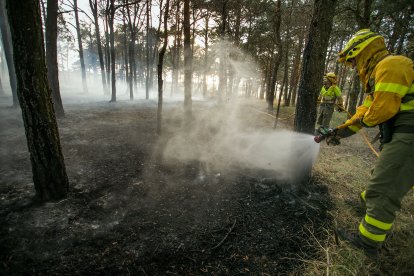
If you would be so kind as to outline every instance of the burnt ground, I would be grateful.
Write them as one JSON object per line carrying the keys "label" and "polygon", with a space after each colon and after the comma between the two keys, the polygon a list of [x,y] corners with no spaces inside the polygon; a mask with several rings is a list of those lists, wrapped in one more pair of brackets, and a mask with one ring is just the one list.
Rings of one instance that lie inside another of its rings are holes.
{"label": "burnt ground", "polygon": [[[267,171],[233,167],[225,170],[206,169],[206,165],[196,161],[165,163],[157,154],[164,143],[156,137],[156,104],[140,102],[133,104],[124,103],[110,104],[102,102],[92,105],[74,105],[66,107],[66,118],[59,120],[60,135],[70,186],[68,197],[58,202],[40,204],[33,201],[34,193],[30,163],[20,111],[1,106],[0,189],[0,274],[122,274],[145,275],[220,275],[253,274],[260,275],[299,274],[304,260],[316,258],[318,239],[322,239],[331,219],[327,213],[331,205],[327,187],[311,179],[308,184],[300,189],[283,179],[268,175]],[[263,113],[248,117],[251,125],[265,127]],[[166,115],[165,125],[181,126],[181,118]],[[183,103],[165,105],[167,113]]]}

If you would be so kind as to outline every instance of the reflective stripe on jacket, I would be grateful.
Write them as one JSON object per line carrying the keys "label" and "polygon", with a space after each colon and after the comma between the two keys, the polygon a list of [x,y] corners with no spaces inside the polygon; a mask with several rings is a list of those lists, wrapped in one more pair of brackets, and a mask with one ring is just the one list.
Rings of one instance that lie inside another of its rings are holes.
{"label": "reflective stripe on jacket", "polygon": [[327,89],[324,87],[326,86],[322,86],[320,93],[320,97],[321,103],[330,103],[334,104],[337,98],[341,98],[341,91],[338,86],[334,85],[332,85]]}

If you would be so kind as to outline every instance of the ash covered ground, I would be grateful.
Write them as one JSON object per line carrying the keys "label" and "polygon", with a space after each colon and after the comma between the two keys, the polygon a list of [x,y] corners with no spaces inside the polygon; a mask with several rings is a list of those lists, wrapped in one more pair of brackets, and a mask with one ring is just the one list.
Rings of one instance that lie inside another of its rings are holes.
{"label": "ash covered ground", "polygon": [[[237,127],[251,134],[243,136],[230,127],[223,117],[212,123],[206,119],[212,116],[215,107],[205,103],[194,103],[194,121],[186,126],[181,115],[182,103],[166,103],[164,110],[164,131],[161,138],[156,135],[156,102],[135,101],[111,104],[105,103],[65,105],[66,117],[58,121],[62,147],[71,190],[66,198],[58,202],[40,204],[33,201],[34,193],[30,162],[20,111],[1,105],[0,188],[0,274],[100,274],[171,275],[299,274],[304,260],[315,258],[319,240],[323,239],[331,219],[327,213],[330,204],[327,186],[301,176],[309,167],[299,168],[297,159],[309,159],[288,150],[284,144],[281,149],[269,154],[274,163],[266,161],[268,169],[248,156],[260,159],[262,147],[249,145],[249,139],[263,139],[256,134],[265,129],[272,131],[273,121],[257,110],[264,106],[263,102],[256,106],[244,106],[235,113],[238,119]],[[182,128],[201,130],[184,136]],[[286,133],[273,139],[261,140],[260,145],[276,141]],[[226,151],[232,141],[237,145],[236,150]],[[297,155],[293,161],[286,158],[286,154]],[[221,143],[223,135],[231,142]],[[183,148],[190,149],[183,155]],[[213,151],[220,147],[220,153]]]}

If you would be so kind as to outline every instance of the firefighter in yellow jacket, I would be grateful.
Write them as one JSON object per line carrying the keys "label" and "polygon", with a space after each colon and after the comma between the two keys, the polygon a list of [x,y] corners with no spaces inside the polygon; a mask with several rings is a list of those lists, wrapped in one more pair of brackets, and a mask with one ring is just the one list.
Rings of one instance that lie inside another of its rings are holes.
{"label": "firefighter in yellow jacket", "polygon": [[387,50],[382,36],[367,29],[363,29],[357,32],[349,41],[345,47],[339,54],[339,62],[346,63],[357,69],[360,79],[364,86],[366,97],[363,105],[358,107],[355,115],[346,122],[347,128],[338,129],[336,136],[342,138],[348,137],[364,127],[380,127],[382,149],[365,191],[361,194],[366,206],[366,214],[360,223],[357,232],[352,232],[338,229],[339,236],[357,247],[362,249],[369,255],[377,254],[393,225],[395,214],[401,207],[401,201],[414,184],[414,76],[413,61],[407,57],[391,55]]}
{"label": "firefighter in yellow jacket", "polygon": [[324,75],[324,84],[321,89],[318,99],[319,107],[317,119],[317,124],[324,127],[329,128],[330,123],[334,110],[335,104],[338,104],[340,112],[343,107],[343,101],[341,96],[341,92],[340,88],[336,85],[337,83],[337,79],[335,73],[331,72]]}

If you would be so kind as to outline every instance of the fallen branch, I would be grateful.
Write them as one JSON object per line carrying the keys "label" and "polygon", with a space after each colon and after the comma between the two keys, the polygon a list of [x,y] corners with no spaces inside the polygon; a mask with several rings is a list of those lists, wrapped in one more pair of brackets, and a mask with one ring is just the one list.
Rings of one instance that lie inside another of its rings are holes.
{"label": "fallen branch", "polygon": [[211,250],[212,250],[216,249],[222,245],[227,238],[228,236],[232,231],[233,230],[236,223],[236,219],[235,219],[233,224],[222,240],[215,246],[210,249]]}

